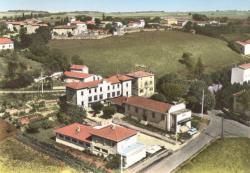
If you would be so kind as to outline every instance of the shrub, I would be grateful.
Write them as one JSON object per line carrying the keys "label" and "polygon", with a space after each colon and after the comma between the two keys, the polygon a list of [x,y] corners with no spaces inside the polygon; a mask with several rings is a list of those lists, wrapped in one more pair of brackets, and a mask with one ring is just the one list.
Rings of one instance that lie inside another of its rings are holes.
{"label": "shrub", "polygon": [[107,106],[103,108],[103,114],[102,118],[107,119],[108,119],[112,118],[112,114],[113,116],[116,112],[116,108],[113,106]]}
{"label": "shrub", "polygon": [[110,155],[106,158],[107,160],[106,168],[107,167],[109,169],[118,169],[119,168],[121,163],[120,156],[121,155],[116,154],[118,155]]}
{"label": "shrub", "polygon": [[94,111],[96,113],[100,113],[100,112],[103,108],[103,104],[99,102],[95,103],[93,103],[91,107]]}
{"label": "shrub", "polygon": [[47,129],[54,127],[53,126],[52,122],[47,119],[45,120],[43,120],[41,124],[42,128]]}

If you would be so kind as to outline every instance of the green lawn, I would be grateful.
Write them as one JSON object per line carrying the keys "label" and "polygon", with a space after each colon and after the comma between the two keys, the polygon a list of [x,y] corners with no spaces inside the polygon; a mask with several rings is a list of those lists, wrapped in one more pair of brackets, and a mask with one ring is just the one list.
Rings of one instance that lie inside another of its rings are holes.
{"label": "green lawn", "polygon": [[204,36],[172,31],[167,31],[165,32],[143,32],[130,34],[120,37],[115,37],[99,40],[54,40],[50,41],[49,46],[52,48],[58,48],[65,52],[66,54],[71,56],[76,54],[81,56],[92,72],[107,75],[118,72],[121,73],[130,71],[135,69],[136,64],[147,66],[148,69],[159,75],[171,72],[183,73],[186,72],[184,68],[178,61],[184,52],[191,52],[196,58],[201,57],[205,64],[208,72],[229,65],[236,63],[240,60],[240,55],[233,51],[228,47],[226,42],[216,39]]}
{"label": "green lawn", "polygon": [[62,162],[47,156],[32,149],[28,147],[16,140],[12,138],[10,138],[0,142],[0,172],[3,173],[77,173],[77,171],[67,166]]}
{"label": "green lawn", "polygon": [[219,140],[214,143],[185,165],[179,170],[178,169],[177,173],[249,173],[250,169],[250,139],[242,138],[231,138],[233,139],[229,139]]}

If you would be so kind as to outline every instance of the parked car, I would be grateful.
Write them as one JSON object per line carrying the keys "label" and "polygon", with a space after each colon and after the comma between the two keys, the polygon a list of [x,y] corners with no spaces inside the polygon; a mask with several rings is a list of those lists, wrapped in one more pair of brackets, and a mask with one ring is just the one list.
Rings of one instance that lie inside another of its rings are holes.
{"label": "parked car", "polygon": [[187,133],[192,136],[197,133],[198,133],[197,129],[193,127],[187,132]]}

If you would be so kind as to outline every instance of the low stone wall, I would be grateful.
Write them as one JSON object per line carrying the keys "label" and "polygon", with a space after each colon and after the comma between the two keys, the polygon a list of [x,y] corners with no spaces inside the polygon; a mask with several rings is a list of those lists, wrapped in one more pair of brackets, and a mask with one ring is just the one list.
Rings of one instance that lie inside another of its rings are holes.
{"label": "low stone wall", "polygon": [[97,166],[91,163],[85,162],[77,158],[71,154],[60,149],[51,143],[47,143],[43,142],[29,136],[18,133],[16,136],[16,139],[29,146],[52,157],[56,158],[63,161],[64,162],[72,167],[76,169],[84,172],[101,173],[107,173],[107,171],[103,169],[95,167]]}
{"label": "low stone wall", "polygon": [[74,36],[70,37],[64,36],[52,36],[52,39],[59,40],[82,40],[80,39],[85,40],[89,40],[102,39],[107,38],[113,36],[110,34],[106,34],[108,35],[90,35]]}

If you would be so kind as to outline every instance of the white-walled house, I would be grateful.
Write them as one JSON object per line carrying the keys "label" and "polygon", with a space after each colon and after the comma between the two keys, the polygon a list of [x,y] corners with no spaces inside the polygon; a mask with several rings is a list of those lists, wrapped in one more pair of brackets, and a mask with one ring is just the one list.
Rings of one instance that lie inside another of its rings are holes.
{"label": "white-walled house", "polygon": [[89,107],[92,103],[105,101],[105,100],[123,96],[129,97],[132,93],[132,78],[129,77],[124,75],[115,75],[105,79],[92,81],[90,82],[78,82],[68,83],[66,86],[66,91],[67,101],[79,106],[86,107],[84,108]]}
{"label": "white-walled house", "polygon": [[244,64],[237,66],[233,68],[232,67],[231,78],[231,84],[237,83],[242,84],[245,82],[249,82],[250,80],[250,63],[246,64]]}
{"label": "white-walled house", "polygon": [[3,50],[9,50],[7,49],[12,50],[14,49],[14,42],[10,39],[8,38],[0,37],[0,51]]}
{"label": "white-walled house", "polygon": [[245,55],[249,55],[250,53],[250,40],[245,40],[247,41],[236,41],[235,47],[241,54]]}
{"label": "white-walled house", "polygon": [[56,142],[70,147],[81,151],[88,150],[92,152],[93,154],[107,157],[109,155],[121,154],[123,159],[123,163],[124,163],[123,167],[126,168],[132,165],[142,159],[146,157],[146,150],[144,145],[137,142],[137,131],[120,126],[112,124],[105,126],[96,127],[92,127],[84,125],[77,123],[72,124],[55,130],[56,136]]}

